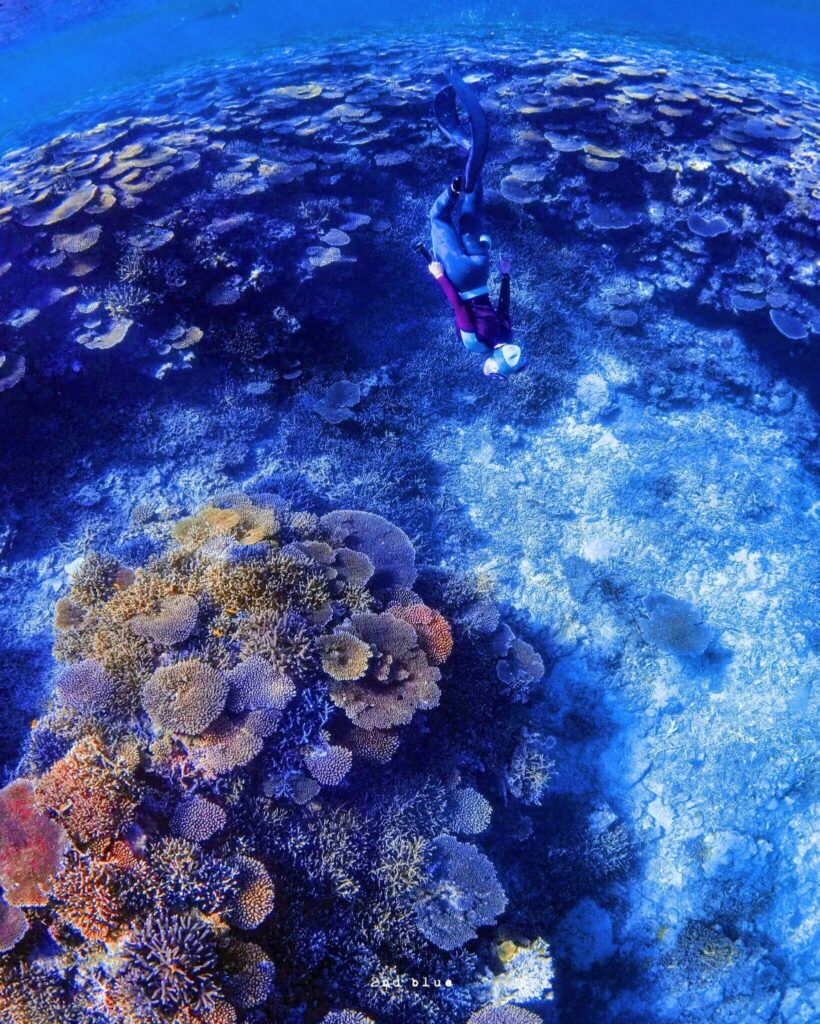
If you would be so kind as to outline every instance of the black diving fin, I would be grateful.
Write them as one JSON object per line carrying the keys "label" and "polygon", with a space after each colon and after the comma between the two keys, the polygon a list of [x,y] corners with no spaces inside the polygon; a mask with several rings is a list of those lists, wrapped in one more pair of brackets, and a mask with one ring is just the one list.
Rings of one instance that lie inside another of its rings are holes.
{"label": "black diving fin", "polygon": [[[450,140],[469,153],[464,176],[464,191],[472,191],[480,175],[486,157],[489,141],[489,132],[486,115],[475,92],[464,80],[453,67],[446,72],[450,84],[439,91],[434,100],[434,110],[440,129]],[[457,104],[460,100],[469,118],[470,128],[469,135],[459,120]]]}

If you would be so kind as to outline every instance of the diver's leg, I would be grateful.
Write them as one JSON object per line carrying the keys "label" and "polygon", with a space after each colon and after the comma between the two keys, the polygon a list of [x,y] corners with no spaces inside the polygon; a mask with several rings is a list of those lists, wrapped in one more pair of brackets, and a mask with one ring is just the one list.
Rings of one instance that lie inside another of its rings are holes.
{"label": "diver's leg", "polygon": [[471,269],[470,259],[465,255],[462,245],[461,237],[453,225],[451,217],[455,209],[457,198],[449,186],[436,200],[430,210],[431,240],[434,258],[443,264],[447,277],[459,291],[463,288],[465,276]]}
{"label": "diver's leg", "polygon": [[447,76],[456,95],[463,105],[468,115],[471,131],[471,145],[464,175],[464,189],[468,192],[474,189],[479,179],[485,161],[489,143],[489,129],[487,119],[475,92],[461,77],[455,69],[451,68],[447,71]]}
{"label": "diver's leg", "polygon": [[482,224],[483,200],[483,186],[480,178],[476,183],[474,189],[463,194],[459,226],[459,231],[464,251],[470,255],[481,255],[485,250],[480,240],[483,229]]}

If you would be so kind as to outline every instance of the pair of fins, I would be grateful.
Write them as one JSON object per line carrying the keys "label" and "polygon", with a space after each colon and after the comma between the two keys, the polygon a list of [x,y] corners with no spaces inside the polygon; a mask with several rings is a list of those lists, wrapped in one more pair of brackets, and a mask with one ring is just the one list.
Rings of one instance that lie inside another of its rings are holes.
{"label": "pair of fins", "polygon": [[[475,92],[463,79],[453,67],[445,73],[450,84],[439,91],[434,100],[434,111],[439,127],[445,136],[469,154],[463,178],[464,191],[472,191],[478,181],[486,158],[489,142],[489,131],[486,115]],[[470,128],[469,132],[463,127],[458,111],[459,100],[467,114]]]}

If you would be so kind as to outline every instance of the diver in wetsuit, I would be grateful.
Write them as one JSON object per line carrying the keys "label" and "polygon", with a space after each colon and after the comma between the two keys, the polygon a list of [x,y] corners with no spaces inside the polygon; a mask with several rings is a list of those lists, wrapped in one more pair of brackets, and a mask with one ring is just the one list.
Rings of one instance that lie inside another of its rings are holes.
{"label": "diver in wetsuit", "polygon": [[[469,153],[463,177],[457,177],[434,202],[430,214],[433,258],[428,267],[453,307],[458,337],[469,351],[488,355],[482,367],[486,375],[509,375],[522,367],[523,361],[520,346],[513,344],[509,309],[510,297],[510,261],[503,258],[498,261],[502,279],[498,303],[495,307],[490,299],[487,285],[489,276],[491,239],[482,229],[483,188],[480,177],[486,155],[489,138],[486,116],[474,92],[453,69],[446,74],[451,84],[438,93],[435,102],[435,110],[439,125],[446,136]],[[461,100],[469,116],[470,132],[469,137],[460,124],[456,107],[457,100]]]}

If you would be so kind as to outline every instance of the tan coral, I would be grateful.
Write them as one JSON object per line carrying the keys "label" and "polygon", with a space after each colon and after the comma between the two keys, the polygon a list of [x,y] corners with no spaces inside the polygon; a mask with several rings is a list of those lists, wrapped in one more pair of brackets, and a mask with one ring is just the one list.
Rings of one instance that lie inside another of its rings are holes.
{"label": "tan coral", "polygon": [[440,698],[440,690],[437,684],[441,677],[439,669],[431,664],[418,642],[416,631],[410,624],[390,613],[359,613],[352,617],[352,627],[359,639],[368,644],[373,653],[367,672],[359,681],[333,683],[330,691],[332,700],[343,709],[354,724],[366,729],[388,729],[394,726],[408,724],[417,710],[436,707]]}

